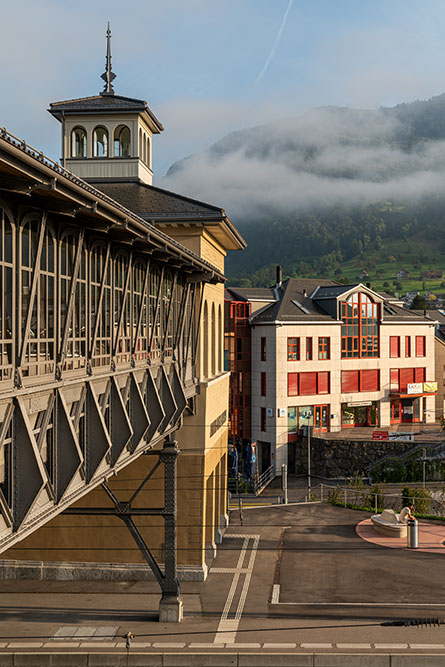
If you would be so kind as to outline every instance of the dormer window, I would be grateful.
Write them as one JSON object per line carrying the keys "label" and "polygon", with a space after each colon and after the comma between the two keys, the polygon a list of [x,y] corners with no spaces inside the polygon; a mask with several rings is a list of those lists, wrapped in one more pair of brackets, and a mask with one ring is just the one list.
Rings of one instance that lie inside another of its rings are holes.
{"label": "dormer window", "polygon": [[71,135],[71,156],[75,158],[86,158],[87,137],[85,129],[82,127],[77,127],[72,130]]}
{"label": "dormer window", "polygon": [[114,133],[114,157],[130,157],[130,143],[131,139],[130,130],[127,126],[123,125],[119,125],[116,129]]}
{"label": "dormer window", "polygon": [[361,292],[352,294],[346,301],[341,303],[341,316],[343,321],[342,328],[342,358],[354,358],[379,357],[379,304],[373,302],[369,296]]}
{"label": "dormer window", "polygon": [[108,157],[108,133],[106,129],[102,127],[95,127],[93,134],[93,144],[94,152],[93,150],[94,157]]}

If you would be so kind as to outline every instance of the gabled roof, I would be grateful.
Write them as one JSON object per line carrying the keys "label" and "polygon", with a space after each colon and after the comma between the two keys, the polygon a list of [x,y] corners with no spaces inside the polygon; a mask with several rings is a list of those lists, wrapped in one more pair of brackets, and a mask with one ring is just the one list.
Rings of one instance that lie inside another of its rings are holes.
{"label": "gabled roof", "polygon": [[211,233],[228,249],[240,249],[246,247],[246,243],[226,214],[224,209],[157,187],[143,183],[137,179],[133,181],[89,179],[97,188],[136,213],[142,218],[168,231],[168,225],[186,224],[193,225],[199,224],[211,229]]}
{"label": "gabled roof", "polygon": [[155,116],[148,106],[146,101],[113,94],[100,94],[98,95],[50,103],[50,108],[47,110],[60,121],[63,115],[78,114],[95,114],[127,112],[135,112],[148,114],[151,128],[154,133],[159,133],[164,129],[162,125]]}
{"label": "gabled roof", "polygon": [[384,300],[383,294],[378,294],[360,284],[352,285],[341,285],[331,280],[323,279],[299,279],[294,278],[284,281],[280,287],[270,288],[227,288],[230,293],[238,295],[248,301],[259,300],[259,296],[269,294],[274,294],[274,302],[262,309],[252,316],[252,323],[256,324],[291,323],[303,323],[323,322],[332,324],[341,323],[341,319],[337,319],[333,314],[337,309],[333,310],[329,308],[328,302],[350,293],[357,289],[370,293],[383,303],[383,321],[389,324],[394,322],[421,323],[432,323],[429,319],[422,314],[401,307],[390,301]]}

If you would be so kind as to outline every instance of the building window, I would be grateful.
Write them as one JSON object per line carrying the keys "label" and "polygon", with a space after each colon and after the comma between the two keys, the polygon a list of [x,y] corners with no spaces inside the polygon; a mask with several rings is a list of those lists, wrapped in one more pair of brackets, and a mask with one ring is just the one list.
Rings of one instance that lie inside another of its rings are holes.
{"label": "building window", "polygon": [[416,343],[416,357],[425,357],[426,355],[426,337],[424,336],[416,336],[415,345]]}
{"label": "building window", "polygon": [[242,338],[238,337],[236,340],[236,348],[237,360],[242,360]]}
{"label": "building window", "polygon": [[379,313],[379,304],[372,302],[370,298],[364,293],[353,293],[346,302],[342,302],[341,307],[342,321],[342,358],[379,357],[379,325],[378,321]]}
{"label": "building window", "polygon": [[350,393],[365,392],[378,391],[380,387],[380,373],[378,369],[364,370],[341,371],[341,389],[342,393]]}
{"label": "building window", "polygon": [[396,358],[400,357],[400,336],[390,336],[389,343],[389,356],[392,358]]}
{"label": "building window", "polygon": [[288,373],[288,396],[295,396],[299,395],[299,387],[298,378],[299,374],[297,373]]}
{"label": "building window", "polygon": [[262,432],[266,431],[266,409],[265,407],[261,407],[261,430]]}
{"label": "building window", "polygon": [[406,336],[405,339],[405,357],[411,357],[411,338],[410,336]]}
{"label": "building window", "polygon": [[130,130],[127,126],[123,125],[119,125],[114,132],[114,157],[130,157],[130,141],[131,139]]}
{"label": "building window", "polygon": [[82,127],[77,127],[72,130],[71,137],[71,156],[77,158],[85,158],[87,154],[87,137],[85,129]]}
{"label": "building window", "polygon": [[295,337],[288,337],[287,341],[288,359],[290,361],[295,361],[300,359],[300,339]]}
{"label": "building window", "polygon": [[330,391],[330,372],[307,372],[305,373],[288,373],[288,396],[307,395],[328,394]]}
{"label": "building window", "polygon": [[261,337],[261,361],[266,361],[266,337]]}
{"label": "building window", "polygon": [[390,393],[406,393],[407,391],[408,384],[421,383],[425,382],[426,374],[426,369],[422,367],[418,368],[390,369]]}
{"label": "building window", "polygon": [[306,360],[312,360],[313,356],[313,352],[312,337],[307,337],[306,340]]}
{"label": "building window", "polygon": [[267,373],[263,372],[261,374],[261,396],[266,396],[266,374]]}
{"label": "building window", "polygon": [[330,360],[330,337],[319,337],[318,340],[318,360]]}
{"label": "building window", "polygon": [[94,157],[108,157],[108,133],[106,129],[102,127],[95,127],[93,134],[93,151]]}

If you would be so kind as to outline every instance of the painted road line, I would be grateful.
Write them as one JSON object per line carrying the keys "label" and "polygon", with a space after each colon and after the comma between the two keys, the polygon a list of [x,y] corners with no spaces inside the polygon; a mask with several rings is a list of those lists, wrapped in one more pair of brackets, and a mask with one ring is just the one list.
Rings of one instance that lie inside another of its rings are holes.
{"label": "painted road line", "polygon": [[380,644],[374,644],[374,648],[380,650],[397,650],[402,649],[400,650],[405,650],[408,648],[408,644],[382,644],[378,643]]}
{"label": "painted road line", "polygon": [[216,573],[233,574],[237,572],[243,573],[247,573],[249,569],[245,568],[238,569],[236,568],[210,568],[209,570],[209,574],[212,573]]}
{"label": "painted road line", "polygon": [[418,650],[442,650],[445,648],[445,644],[409,644],[409,648],[411,649]]}
{"label": "painted road line", "polygon": [[262,648],[269,649],[295,649],[298,645],[294,643],[264,643]]}
{"label": "painted road line", "polygon": [[302,643],[301,642],[300,647],[306,649],[332,649],[333,647],[332,643]]}
{"label": "painted road line", "polygon": [[[238,628],[241,618],[250,583],[255,559],[260,537],[257,535],[230,534],[226,538],[234,538],[243,539],[243,543],[228,595],[214,639],[214,643],[234,644]],[[232,606],[241,574],[245,577],[234,618],[229,618],[230,610]],[[243,567],[250,540],[253,540],[249,562],[247,568]]]}
{"label": "painted road line", "polygon": [[280,588],[280,584],[275,584],[273,585],[271,603],[274,604],[279,604]]}

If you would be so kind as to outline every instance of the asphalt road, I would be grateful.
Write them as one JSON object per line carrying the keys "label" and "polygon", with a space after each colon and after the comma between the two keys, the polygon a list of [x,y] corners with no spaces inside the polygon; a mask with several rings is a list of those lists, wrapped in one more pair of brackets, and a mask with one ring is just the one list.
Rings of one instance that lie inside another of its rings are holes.
{"label": "asphalt road", "polygon": [[[36,652],[50,650],[58,645],[52,637],[62,627],[70,628],[71,636],[59,638],[65,650],[117,651],[125,646],[122,637],[129,631],[136,635],[131,648],[151,650],[196,650],[201,647],[255,650],[276,650],[285,646],[302,652],[340,647],[373,652],[384,646],[402,649],[445,653],[445,635],[443,627],[381,626],[382,622],[437,617],[445,619],[445,554],[424,553],[401,549],[393,550],[366,542],[355,534],[355,525],[364,518],[363,513],[328,505],[308,504],[246,509],[242,526],[237,512],[233,512],[231,523],[205,582],[185,582],[182,586],[185,616],[181,624],[160,624],[157,620],[159,593],[155,582],[36,582],[26,581],[0,582],[0,652],[25,651],[27,646]],[[88,637],[94,628],[102,632],[101,640]],[[111,637],[104,636],[107,626]]]}

